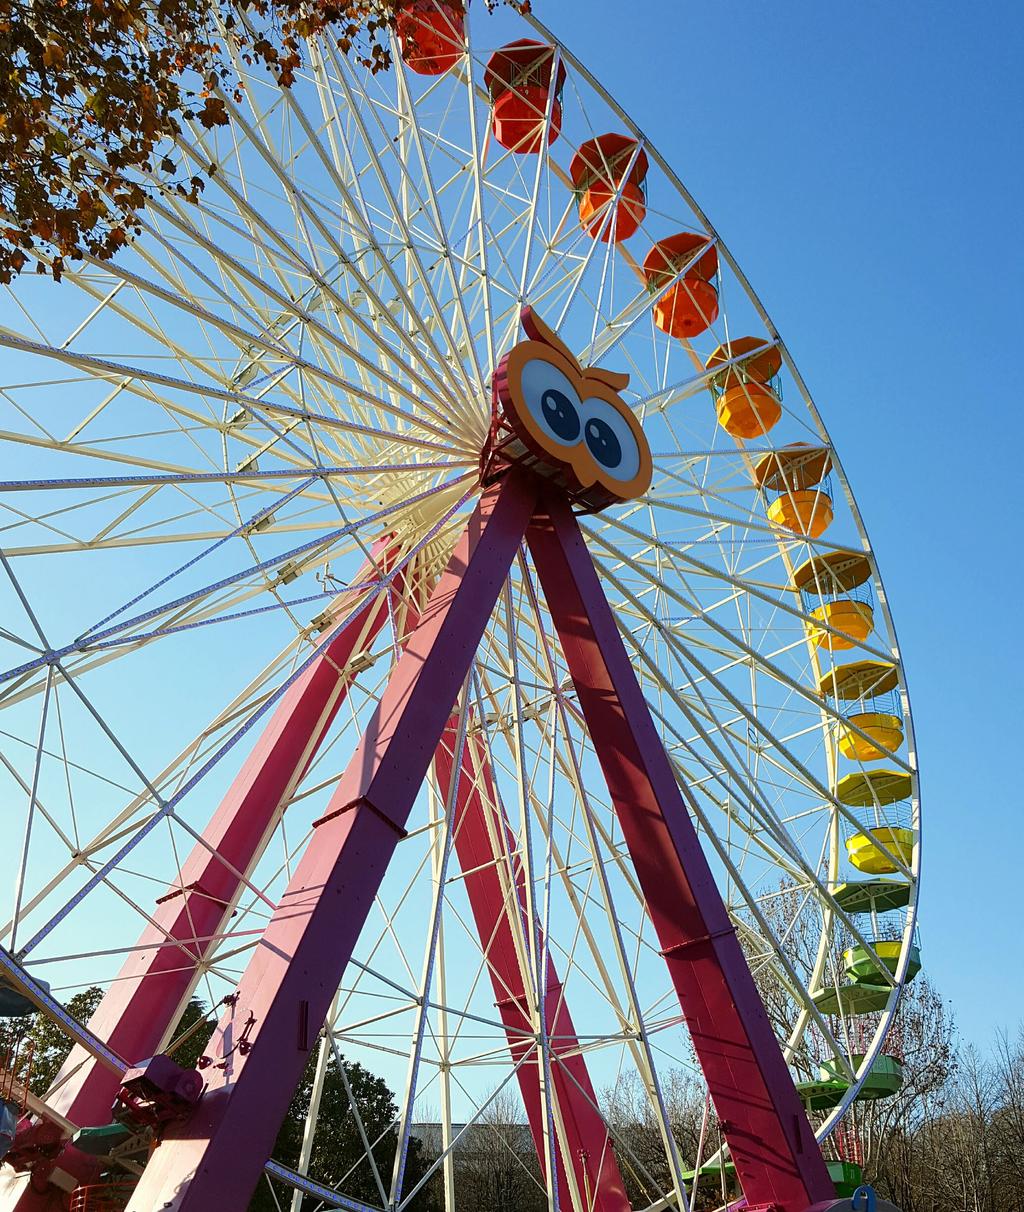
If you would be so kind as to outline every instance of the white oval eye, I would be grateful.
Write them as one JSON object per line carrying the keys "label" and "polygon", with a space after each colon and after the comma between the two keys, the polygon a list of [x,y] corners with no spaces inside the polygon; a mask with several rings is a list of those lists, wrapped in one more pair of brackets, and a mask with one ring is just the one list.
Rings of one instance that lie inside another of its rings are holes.
{"label": "white oval eye", "polygon": [[556,367],[543,359],[537,358],[525,362],[521,374],[521,392],[531,416],[543,433],[559,446],[575,447],[581,439],[582,427],[579,395],[567,377]]}
{"label": "white oval eye", "polygon": [[633,479],[640,471],[640,450],[633,432],[626,418],[609,402],[600,398],[588,397],[583,403],[581,409],[583,440],[598,466],[607,477],[625,482]]}

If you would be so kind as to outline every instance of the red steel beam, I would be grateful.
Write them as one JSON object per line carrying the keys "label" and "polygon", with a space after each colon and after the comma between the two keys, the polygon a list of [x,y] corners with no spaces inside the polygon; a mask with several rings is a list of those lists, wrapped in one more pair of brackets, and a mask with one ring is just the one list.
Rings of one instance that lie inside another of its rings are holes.
{"label": "red steel beam", "polygon": [[[342,614],[350,613],[363,597],[369,599],[359,613],[324,643],[321,654],[286,691],[263,732],[183,866],[180,879],[158,900],[152,919],[90,1020],[89,1029],[119,1055],[134,1063],[155,1053],[173,1028],[194,985],[196,971],[226,923],[243,884],[236,872],[248,873],[259,856],[281,808],[308,768],[347,694],[349,682],[345,672],[353,653],[369,647],[388,618],[387,593],[372,595],[360,587],[342,599]],[[121,1079],[76,1045],[55,1081],[47,1104],[79,1126],[106,1125]],[[0,1212],[43,1212],[64,1207],[60,1192],[44,1186],[45,1163],[31,1188],[0,1191]],[[378,566],[367,562],[356,577],[357,587],[379,577],[389,564],[388,540],[380,540],[371,553]],[[57,1166],[79,1173],[71,1146]]]}
{"label": "red steel beam", "polygon": [[[506,1029],[511,1058],[519,1067],[516,1074],[543,1173],[545,1166],[544,1134],[546,1117],[542,1104],[535,1042],[530,1034],[534,1030],[517,939],[530,934],[523,868],[516,865],[510,888],[508,882],[514,845],[507,816],[498,798],[486,749],[478,730],[466,732],[455,805],[455,848],[493,986],[496,1004]],[[600,1212],[629,1212],[630,1207],[606,1126],[596,1107],[596,1098],[584,1056],[579,1054],[575,1028],[554,963],[548,955],[546,967],[545,1022],[552,1055],[551,1084],[563,1131],[565,1150],[555,1141],[558,1187],[564,1207],[570,1205],[566,1155],[584,1208]],[[458,737],[457,721],[451,721],[434,759],[441,800],[447,803],[454,773],[454,753]],[[514,929],[515,914],[519,915],[521,930]]]}
{"label": "red steel beam", "polygon": [[531,516],[537,494],[534,482],[514,473],[484,493],[397,664],[367,727],[239,983],[236,1001],[221,1020],[209,1047],[208,1086],[193,1115],[184,1123],[171,1127],[151,1158],[129,1203],[129,1212],[240,1212],[251,1196],[383,878]]}
{"label": "red steel beam", "polygon": [[567,503],[551,494],[528,530],[529,546],[627,846],[748,1205],[772,1207],[782,1212],[804,1212],[811,1204],[836,1198],[831,1181],[693,825],[687,805],[638,682],[578,524]]}

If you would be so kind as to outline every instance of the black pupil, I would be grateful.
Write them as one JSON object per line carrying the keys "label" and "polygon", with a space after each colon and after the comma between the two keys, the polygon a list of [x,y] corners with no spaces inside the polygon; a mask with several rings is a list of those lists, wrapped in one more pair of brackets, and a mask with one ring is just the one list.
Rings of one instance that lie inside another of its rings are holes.
{"label": "black pupil", "polygon": [[553,433],[563,441],[570,442],[578,439],[581,427],[578,413],[574,405],[564,393],[555,389],[548,389],[542,394],[541,403],[544,417]]}
{"label": "black pupil", "polygon": [[622,460],[622,450],[620,442],[610,425],[600,418],[592,418],[587,422],[585,436],[587,445],[594,458],[603,466],[610,469],[618,467]]}

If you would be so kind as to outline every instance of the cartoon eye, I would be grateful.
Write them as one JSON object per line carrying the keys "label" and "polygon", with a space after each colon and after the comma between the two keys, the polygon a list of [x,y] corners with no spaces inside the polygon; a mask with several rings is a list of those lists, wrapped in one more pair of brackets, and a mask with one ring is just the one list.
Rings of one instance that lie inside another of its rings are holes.
{"label": "cartoon eye", "polygon": [[625,417],[610,403],[602,399],[591,397],[582,402],[583,438],[592,457],[605,474],[614,479],[628,482],[638,474],[640,466],[640,450],[635,436]]}
{"label": "cartoon eye", "polygon": [[580,403],[579,396],[569,380],[557,367],[541,359],[532,359],[524,364],[521,374],[521,394],[531,416],[545,435],[558,445],[570,447],[578,443],[581,432]]}
{"label": "cartoon eye", "polygon": [[622,448],[613,428],[601,417],[590,417],[586,423],[585,432],[587,446],[599,464],[606,469],[613,470],[622,463]]}
{"label": "cartoon eye", "polygon": [[564,393],[556,388],[548,388],[543,393],[541,399],[541,409],[549,427],[558,437],[567,442],[574,442],[578,440],[580,429],[580,419],[576,406]]}

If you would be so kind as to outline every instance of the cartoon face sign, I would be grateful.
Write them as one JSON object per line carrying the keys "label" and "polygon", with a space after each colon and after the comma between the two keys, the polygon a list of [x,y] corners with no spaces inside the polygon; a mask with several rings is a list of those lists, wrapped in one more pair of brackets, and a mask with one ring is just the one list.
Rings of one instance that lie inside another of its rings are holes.
{"label": "cartoon face sign", "polygon": [[624,501],[642,494],[650,484],[652,469],[650,450],[640,424],[619,393],[628,383],[628,376],[596,368],[583,368],[562,341],[528,309],[523,309],[522,322],[529,339],[513,347],[495,377],[495,396],[507,423],[551,478],[563,479],[567,488],[596,502]]}

